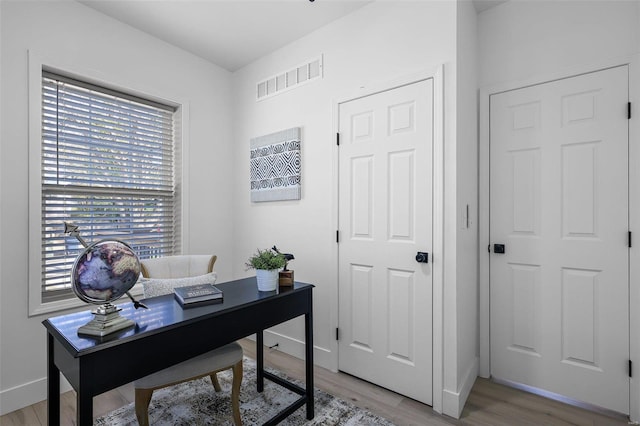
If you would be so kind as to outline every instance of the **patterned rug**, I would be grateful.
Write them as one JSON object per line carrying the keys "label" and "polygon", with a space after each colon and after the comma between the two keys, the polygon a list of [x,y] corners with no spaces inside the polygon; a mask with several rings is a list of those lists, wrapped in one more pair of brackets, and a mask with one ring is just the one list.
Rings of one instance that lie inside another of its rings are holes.
{"label": "patterned rug", "polygon": [[[232,376],[230,370],[217,374],[223,391],[215,392],[208,377],[162,389],[154,393],[149,409],[150,425],[208,425],[233,426],[230,397]],[[287,405],[299,398],[298,395],[266,379],[264,392],[260,393],[256,392],[256,371],[255,360],[244,357],[244,373],[240,396],[241,405],[240,410],[244,425],[261,425]],[[306,420],[306,410],[304,405],[279,424],[292,426],[296,425],[393,426],[390,422],[366,410],[360,408],[320,390],[315,389],[315,418],[310,421]],[[137,425],[133,402],[112,412],[96,420],[93,425],[106,426]],[[267,368],[267,370],[302,386],[300,382],[284,376],[280,373]]]}

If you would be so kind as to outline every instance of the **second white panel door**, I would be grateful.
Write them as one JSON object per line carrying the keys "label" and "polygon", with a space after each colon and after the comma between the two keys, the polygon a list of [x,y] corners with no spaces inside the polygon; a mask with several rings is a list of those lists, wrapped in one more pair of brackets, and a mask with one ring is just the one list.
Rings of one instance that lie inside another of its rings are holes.
{"label": "second white panel door", "polygon": [[[492,245],[490,263],[491,372],[494,377],[531,386],[622,413],[629,413],[629,379],[627,369],[629,353],[628,173],[627,66],[607,70],[493,95],[490,101],[490,236]],[[503,252],[492,244],[504,244]]]}

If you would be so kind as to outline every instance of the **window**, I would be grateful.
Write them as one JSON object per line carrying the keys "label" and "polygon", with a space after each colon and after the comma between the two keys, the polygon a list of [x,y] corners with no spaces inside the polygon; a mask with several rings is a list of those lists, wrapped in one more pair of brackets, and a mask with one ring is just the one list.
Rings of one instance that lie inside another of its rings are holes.
{"label": "window", "polygon": [[177,147],[174,141],[174,118],[175,108],[45,71],[42,71],[42,86],[41,204],[42,212],[41,233],[42,303],[69,298],[71,294],[70,272],[74,261],[83,248],[76,239],[63,234],[65,220],[78,225],[82,236],[89,243],[104,239],[117,239],[130,244],[141,259],[173,254],[179,251],[179,198],[176,168]]}

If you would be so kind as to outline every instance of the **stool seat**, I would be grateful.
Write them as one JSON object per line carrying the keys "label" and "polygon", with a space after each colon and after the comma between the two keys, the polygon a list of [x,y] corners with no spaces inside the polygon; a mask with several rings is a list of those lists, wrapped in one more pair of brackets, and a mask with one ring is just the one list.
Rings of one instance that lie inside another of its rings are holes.
{"label": "stool seat", "polygon": [[208,375],[213,371],[222,370],[242,360],[243,356],[243,352],[241,347],[238,343],[234,342],[227,345],[205,353],[180,363],[151,374],[135,381],[135,389],[153,389],[179,383]]}

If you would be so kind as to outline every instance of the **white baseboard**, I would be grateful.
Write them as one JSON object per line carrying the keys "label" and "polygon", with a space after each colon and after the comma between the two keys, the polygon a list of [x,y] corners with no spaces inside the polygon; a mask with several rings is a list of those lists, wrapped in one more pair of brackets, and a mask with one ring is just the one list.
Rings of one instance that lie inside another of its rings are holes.
{"label": "white baseboard", "polygon": [[449,390],[443,390],[443,409],[442,413],[449,416],[457,419],[460,418],[465,403],[469,395],[477,377],[479,368],[479,358],[475,357],[463,379],[458,391],[454,392]]}
{"label": "white baseboard", "polygon": [[[0,414],[1,416],[47,399],[47,377],[40,379],[0,391]],[[61,394],[73,389],[66,379],[61,375],[60,382]]]}
{"label": "white baseboard", "polygon": [[[272,346],[278,343],[277,349],[283,352],[300,359],[305,359],[305,343],[297,339],[269,330],[265,330],[263,334],[264,346]],[[331,370],[331,366],[335,363],[333,360],[334,354],[329,349],[314,345],[314,364],[321,367]],[[249,336],[250,340],[255,340],[255,335]]]}

